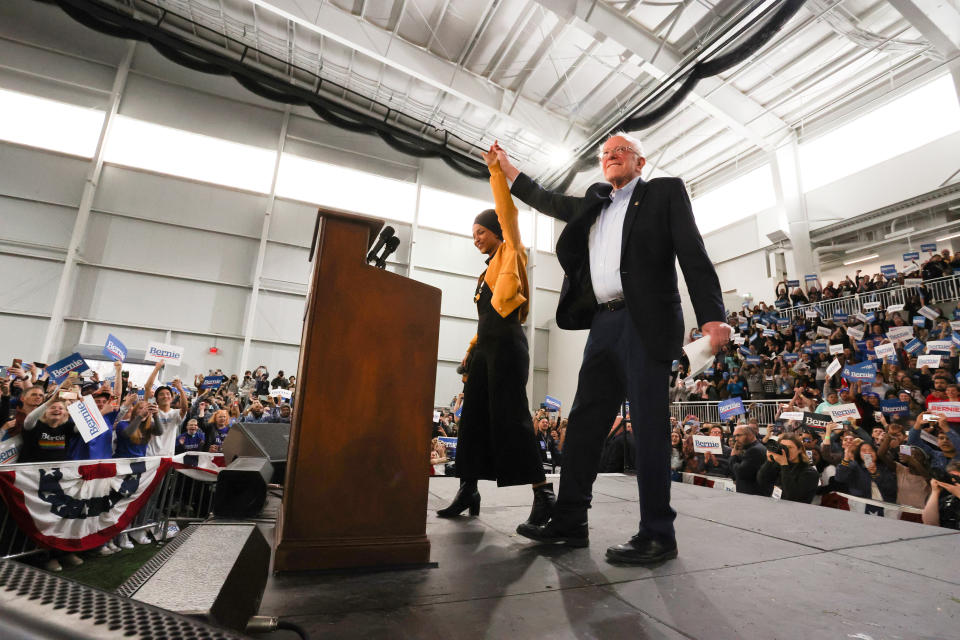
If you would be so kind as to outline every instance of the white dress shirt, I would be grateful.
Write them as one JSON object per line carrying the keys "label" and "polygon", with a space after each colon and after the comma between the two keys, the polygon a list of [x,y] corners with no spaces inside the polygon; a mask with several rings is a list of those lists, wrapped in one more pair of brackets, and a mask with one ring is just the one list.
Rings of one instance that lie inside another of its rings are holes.
{"label": "white dress shirt", "polygon": [[588,245],[592,284],[598,304],[624,298],[623,289],[620,271],[622,242],[625,217],[632,195],[640,176],[639,175],[621,189],[615,190],[610,194],[611,202],[606,204],[590,230]]}

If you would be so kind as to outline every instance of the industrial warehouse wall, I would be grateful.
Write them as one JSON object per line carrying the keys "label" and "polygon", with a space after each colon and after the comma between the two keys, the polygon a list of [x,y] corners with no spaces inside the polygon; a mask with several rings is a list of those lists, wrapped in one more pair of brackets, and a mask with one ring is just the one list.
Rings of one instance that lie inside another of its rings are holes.
{"label": "industrial warehouse wall", "polygon": [[[50,353],[53,360],[80,345],[102,345],[110,332],[135,349],[154,339],[185,347],[184,374],[218,367],[228,371],[265,364],[272,371],[296,372],[309,267],[308,252],[317,204],[293,197],[277,197],[270,218],[252,326],[247,327],[265,213],[268,209],[272,163],[250,185],[228,186],[106,162],[97,185],[89,219],[79,241],[79,262],[68,289],[63,331]],[[473,298],[476,279],[485,266],[470,237],[474,202],[467,211],[450,211],[451,219],[469,221],[450,230],[420,226],[413,235],[418,188],[424,202],[445,192],[490,203],[488,183],[464,179],[439,162],[421,161],[393,151],[378,139],[330,127],[308,111],[295,110],[290,113],[283,153],[370,173],[372,190],[393,184],[405,198],[394,208],[363,212],[383,218],[396,229],[402,243],[387,268],[440,288],[443,295],[435,402],[446,405],[462,387],[455,370],[477,325]],[[12,357],[40,358],[91,160],[86,157],[0,141],[0,271],[5,277],[0,293],[0,363],[7,364]],[[15,0],[0,7],[0,88],[101,111],[108,109],[111,87],[130,43],[91,32],[65,16],[58,8],[24,0]],[[283,105],[262,100],[227,79],[195,73],[168,62],[147,45],[138,44],[117,110],[120,116],[245,145],[276,155],[284,118]],[[532,405],[538,406],[547,390],[548,321],[552,316],[562,275],[552,251],[537,251],[530,272],[536,287],[533,346],[535,371],[530,388]],[[340,184],[322,185],[338,207],[350,202],[351,193],[336,193]],[[540,219],[541,247],[553,247],[553,228]],[[247,361],[240,361],[245,336],[251,338]]]}

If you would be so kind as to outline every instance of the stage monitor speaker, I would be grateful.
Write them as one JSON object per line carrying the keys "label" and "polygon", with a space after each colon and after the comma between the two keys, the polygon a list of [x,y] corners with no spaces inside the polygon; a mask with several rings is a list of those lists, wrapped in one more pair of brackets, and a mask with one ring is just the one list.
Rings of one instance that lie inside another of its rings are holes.
{"label": "stage monitor speaker", "polygon": [[[157,607],[240,631],[244,630],[250,618],[257,614],[268,576],[271,548],[256,524],[207,522],[186,528],[117,590],[118,594]],[[168,634],[160,634],[154,637],[173,637]]]}
{"label": "stage monitor speaker", "polygon": [[231,428],[223,444],[222,450],[227,464],[242,456],[267,458],[273,466],[275,472],[269,482],[282,484],[284,479],[290,438],[290,423],[236,423]]}
{"label": "stage monitor speaker", "polygon": [[[94,588],[12,560],[0,559],[0,639],[127,640],[169,638],[220,640],[240,639],[246,636],[134,600]],[[173,588],[181,592],[194,593],[184,589],[185,576],[178,576],[178,584]],[[202,565],[205,570],[215,564],[205,559]],[[190,574],[192,580],[197,574],[194,567]],[[212,552],[221,557],[218,549]],[[266,556],[269,561],[269,547]]]}
{"label": "stage monitor speaker", "polygon": [[267,486],[274,472],[271,463],[264,457],[239,457],[228,464],[226,468],[220,471],[217,477],[213,503],[213,512],[216,517],[241,519],[256,517],[262,510],[266,500]]}

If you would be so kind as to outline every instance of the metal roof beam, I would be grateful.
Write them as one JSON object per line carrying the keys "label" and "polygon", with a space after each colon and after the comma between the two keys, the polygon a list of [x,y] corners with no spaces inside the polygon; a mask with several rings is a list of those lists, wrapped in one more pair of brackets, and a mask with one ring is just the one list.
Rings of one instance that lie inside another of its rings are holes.
{"label": "metal roof beam", "polygon": [[920,32],[922,36],[947,58],[952,57],[960,53],[960,9],[954,4],[940,0],[889,0],[890,4]]}
{"label": "metal roof beam", "polygon": [[521,98],[520,102],[524,107],[511,116],[503,113],[506,89],[459,66],[455,62],[443,59],[375,25],[360,19],[328,2],[323,4],[315,15],[307,16],[295,0],[247,0],[262,10],[268,11],[351,49],[356,52],[423,82],[441,91],[480,108],[492,110],[500,114],[500,118],[525,129],[544,130],[550,135],[562,136],[568,124],[567,120],[540,107],[532,100]]}
{"label": "metal roof beam", "polygon": [[[681,61],[682,56],[674,47],[654,35],[610,5],[592,0],[535,0],[540,4],[563,18],[572,17],[575,21],[575,25],[599,39],[606,37],[615,41],[644,59],[643,70],[658,79],[667,77]],[[688,99],[694,101],[703,110],[746,139],[764,149],[769,148],[769,142],[745,124],[759,114],[763,121],[760,130],[789,129],[788,125],[751,98],[721,80],[708,78],[702,81]]]}

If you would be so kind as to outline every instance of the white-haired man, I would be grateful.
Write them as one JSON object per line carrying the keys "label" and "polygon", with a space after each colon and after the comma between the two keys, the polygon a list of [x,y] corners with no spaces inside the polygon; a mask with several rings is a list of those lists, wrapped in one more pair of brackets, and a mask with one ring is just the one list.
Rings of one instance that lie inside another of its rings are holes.
{"label": "white-haired man", "polygon": [[582,198],[546,191],[512,165],[502,148],[497,151],[506,177],[513,181],[511,194],[542,212],[567,223],[557,242],[556,253],[565,274],[556,316],[558,326],[565,329],[590,329],[567,429],[559,493],[553,518],[544,526],[519,525],[518,533],[539,542],[586,546],[588,542],[587,513],[607,429],[625,396],[633,409],[637,474],[641,520],[638,532],[629,542],[607,549],[608,561],[650,565],[678,555],[673,524],[676,515],[670,504],[669,376],[672,360],[680,354],[684,330],[675,264],[679,260],[702,333],[710,338],[715,353],[729,338],[719,282],[696,226],[684,184],[677,178],[640,179],[645,160],[639,141],[620,132],[604,142],[599,160],[606,182],[592,185]]}

